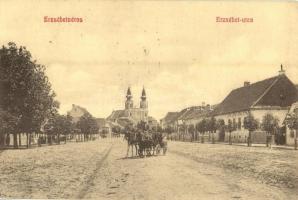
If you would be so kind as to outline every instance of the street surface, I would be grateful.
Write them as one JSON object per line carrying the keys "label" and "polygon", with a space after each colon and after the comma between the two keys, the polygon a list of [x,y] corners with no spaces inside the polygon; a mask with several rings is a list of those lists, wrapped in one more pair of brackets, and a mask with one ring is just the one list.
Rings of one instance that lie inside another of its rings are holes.
{"label": "street surface", "polygon": [[291,150],[272,150],[265,148],[255,147],[251,148],[218,144],[207,144],[176,142],[168,142],[169,151],[166,156],[154,156],[143,158],[125,158],[127,145],[121,137],[114,139],[103,139],[82,143],[71,143],[24,150],[9,150],[0,152],[0,198],[33,198],[100,199],[298,199],[298,152]]}

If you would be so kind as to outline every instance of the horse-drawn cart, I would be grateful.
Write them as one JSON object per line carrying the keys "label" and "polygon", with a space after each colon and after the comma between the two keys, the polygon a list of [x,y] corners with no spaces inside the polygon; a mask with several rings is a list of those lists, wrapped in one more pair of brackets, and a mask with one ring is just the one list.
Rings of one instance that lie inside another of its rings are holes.
{"label": "horse-drawn cart", "polygon": [[148,131],[142,131],[135,129],[131,129],[133,130],[128,130],[125,134],[125,139],[126,139],[128,143],[127,152],[127,157],[130,149],[131,149],[132,155],[133,156],[134,156],[133,149],[135,149],[135,154],[141,157],[155,155],[159,155],[162,149],[164,155],[165,155],[167,150],[167,144],[166,137],[163,136],[162,133],[158,132]]}

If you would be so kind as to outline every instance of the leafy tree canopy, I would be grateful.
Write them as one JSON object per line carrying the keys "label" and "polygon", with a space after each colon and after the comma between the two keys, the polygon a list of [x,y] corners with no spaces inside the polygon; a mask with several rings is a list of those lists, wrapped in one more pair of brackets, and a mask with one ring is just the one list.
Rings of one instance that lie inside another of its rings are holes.
{"label": "leafy tree canopy", "polygon": [[39,132],[42,124],[51,115],[57,112],[59,106],[58,102],[54,100],[55,94],[52,90],[48,78],[45,74],[45,66],[36,63],[36,61],[32,61],[31,53],[26,48],[21,46],[19,47],[14,43],[10,42],[7,47],[3,45],[0,51],[0,80],[5,83],[5,87],[2,91],[2,104],[6,112],[18,119],[16,126],[20,132]]}

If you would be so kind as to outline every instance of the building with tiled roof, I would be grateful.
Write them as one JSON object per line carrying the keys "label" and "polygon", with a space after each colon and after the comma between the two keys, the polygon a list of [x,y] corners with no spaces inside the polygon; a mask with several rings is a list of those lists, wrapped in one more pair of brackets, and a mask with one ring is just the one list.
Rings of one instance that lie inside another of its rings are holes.
{"label": "building with tiled roof", "polygon": [[[279,125],[282,126],[285,118],[292,104],[298,101],[298,91],[296,87],[286,75],[281,68],[280,74],[276,76],[251,84],[245,82],[244,86],[233,90],[227,96],[214,110],[212,114],[217,119],[223,119],[226,125],[230,119],[237,129],[238,130],[232,132],[232,139],[236,142],[246,142],[248,135],[248,131],[243,128],[243,122],[245,117],[250,113],[260,122],[265,114],[270,113],[279,119]],[[251,135],[254,143],[264,143],[266,139],[265,133],[260,130]]]}
{"label": "building with tiled roof", "polygon": [[298,96],[298,91],[295,86],[288,78],[286,75],[279,75],[274,77],[235,89],[231,91],[229,95],[225,98],[213,112],[214,115],[219,115],[249,110],[254,108],[265,107],[287,107],[297,100]]}
{"label": "building with tiled roof", "polygon": [[[195,126],[198,122],[205,118],[210,117],[211,112],[215,106],[210,106],[209,104],[205,105],[204,101],[201,106],[194,106],[185,108],[178,112],[170,112],[166,114],[166,115],[161,121],[162,128],[166,128],[168,127],[173,128],[177,133],[181,132],[181,127],[187,127],[191,125]],[[185,132],[186,131],[188,130],[183,128]]]}

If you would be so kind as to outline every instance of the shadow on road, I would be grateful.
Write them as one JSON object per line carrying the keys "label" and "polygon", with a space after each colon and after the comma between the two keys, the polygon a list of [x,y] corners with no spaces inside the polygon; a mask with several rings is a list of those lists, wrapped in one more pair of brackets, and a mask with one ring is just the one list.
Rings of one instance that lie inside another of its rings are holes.
{"label": "shadow on road", "polygon": [[90,187],[90,185],[93,185],[94,180],[96,176],[95,176],[100,169],[104,162],[107,158],[112,150],[113,146],[113,143],[110,148],[108,148],[106,152],[105,152],[103,157],[98,161],[97,161],[95,170],[93,171],[92,175],[90,175],[86,182],[85,181],[83,187],[80,191],[78,195],[78,199],[83,199],[88,192],[88,191]]}
{"label": "shadow on road", "polygon": [[133,156],[135,157],[124,157],[116,159],[117,160],[124,160],[137,159],[141,159],[141,157],[137,156]]}
{"label": "shadow on road", "polygon": [[124,157],[116,159],[117,160],[126,160],[135,159],[139,159],[152,158],[160,156],[165,156],[163,155],[147,155],[149,156],[144,156],[142,157],[138,156],[128,157]]}

